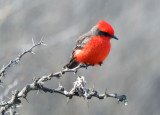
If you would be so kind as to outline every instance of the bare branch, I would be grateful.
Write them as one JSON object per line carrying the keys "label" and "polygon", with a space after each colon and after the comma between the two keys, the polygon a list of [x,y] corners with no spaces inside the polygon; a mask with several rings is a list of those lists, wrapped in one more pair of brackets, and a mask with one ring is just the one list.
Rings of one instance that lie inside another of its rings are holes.
{"label": "bare branch", "polygon": [[[35,54],[33,51],[34,48],[40,45],[47,45],[43,43],[45,42],[41,40],[43,39],[41,39],[36,45],[33,39],[32,37],[32,43],[33,43],[32,47],[27,50],[23,49],[23,50],[22,54],[18,55],[19,56],[15,59],[10,61],[7,65],[3,65],[2,69],[0,71],[0,78],[3,78],[1,77],[5,77],[6,73],[6,70],[12,66],[12,65],[17,64],[19,63],[21,59],[25,54],[30,53]],[[0,83],[1,83],[1,79],[0,79]]]}
{"label": "bare branch", "polygon": [[59,87],[56,89],[52,89],[44,86],[44,82],[51,80],[51,77],[49,77],[55,74],[51,74],[47,76],[43,76],[40,78],[35,78],[33,79],[33,83],[30,84],[25,86],[21,91],[17,91],[17,90],[12,93],[12,98],[7,102],[1,102],[0,107],[1,105],[0,112],[0,113],[4,114],[8,109],[15,105],[19,105],[21,102],[20,98],[23,98],[27,100],[27,98],[26,98],[28,93],[33,90],[40,90],[46,93],[48,92],[51,93],[56,93],[61,94],[65,96],[69,99],[72,99],[73,96],[83,97],[87,99],[92,99],[90,98],[95,97],[99,99],[104,99],[108,97],[111,97],[116,99],[121,102],[124,101],[125,105],[127,105],[127,101],[128,102],[125,95],[111,94],[110,94],[105,91],[105,93],[103,94],[97,94],[99,93],[95,90],[92,90],[86,86],[86,82],[83,76],[79,76],[75,82],[73,83],[73,87],[70,91],[66,91],[63,87],[63,86],[59,84]]}
{"label": "bare branch", "polygon": [[0,104],[1,107],[0,112],[2,115],[4,115],[5,112],[14,105],[20,104],[22,102],[20,101],[22,100],[18,99],[18,95],[19,91],[15,90],[17,91],[12,92],[12,96],[11,100],[10,100],[6,103],[4,103]]}
{"label": "bare branch", "polygon": [[118,102],[120,102],[124,101],[124,102],[126,106],[128,102],[126,96],[124,95],[119,95],[115,93],[116,94],[111,94],[107,93],[107,89],[104,94],[98,94],[98,92],[96,90],[89,88],[86,86],[86,82],[83,76],[80,76],[76,79],[78,80],[73,83],[73,87],[69,92],[65,90],[62,86],[60,86],[56,89],[54,89],[54,92],[64,95],[70,99],[74,96],[83,97],[87,99],[92,99],[90,98],[95,97],[99,99],[104,99],[108,97],[110,97],[114,98],[118,100]]}
{"label": "bare branch", "polygon": [[78,69],[82,68],[86,68],[86,70],[88,66],[89,66],[91,65],[84,64],[80,64],[80,65],[72,69],[66,68],[61,71],[54,73],[55,74],[52,73],[47,76],[43,76],[46,77],[42,79],[46,80],[44,79],[51,79],[53,77],[61,78],[63,74],[68,73],[66,72],[70,72],[77,73]]}

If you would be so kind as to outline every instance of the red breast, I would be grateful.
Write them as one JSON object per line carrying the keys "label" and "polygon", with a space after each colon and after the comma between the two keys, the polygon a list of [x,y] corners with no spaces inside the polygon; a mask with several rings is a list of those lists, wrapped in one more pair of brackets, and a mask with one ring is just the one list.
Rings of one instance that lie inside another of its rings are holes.
{"label": "red breast", "polygon": [[91,64],[98,65],[98,64],[103,62],[106,57],[107,57],[109,53],[111,48],[110,40],[109,36],[108,38],[104,36],[92,36],[92,37],[89,43],[87,43],[85,47],[81,50],[76,50],[74,54],[74,57],[76,57],[76,61],[77,61],[81,63]]}

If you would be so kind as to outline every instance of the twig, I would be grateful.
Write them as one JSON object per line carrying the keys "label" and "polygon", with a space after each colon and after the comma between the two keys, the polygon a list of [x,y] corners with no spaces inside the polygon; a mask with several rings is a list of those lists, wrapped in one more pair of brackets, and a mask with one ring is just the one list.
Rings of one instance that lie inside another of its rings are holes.
{"label": "twig", "polygon": [[72,99],[73,96],[83,97],[87,99],[92,99],[90,98],[95,97],[99,99],[104,99],[108,97],[116,98],[118,101],[119,102],[125,101],[124,102],[126,106],[128,101],[125,95],[119,95],[115,93],[116,94],[111,94],[107,93],[107,89],[104,94],[98,94],[98,92],[96,90],[89,88],[86,86],[86,82],[83,76],[80,76],[76,79],[78,80],[73,83],[73,87],[69,92],[64,89],[63,86],[59,85],[60,86],[56,89],[54,89],[54,92],[64,95],[70,99]]}
{"label": "twig", "polygon": [[86,82],[83,76],[79,76],[75,82],[73,83],[73,87],[69,92],[64,89],[62,85],[59,84],[59,87],[56,89],[52,89],[44,86],[44,82],[48,81],[49,80],[51,75],[47,75],[49,76],[44,76],[41,78],[36,78],[32,80],[34,80],[33,83],[30,84],[24,87],[21,91],[17,91],[17,90],[12,93],[12,98],[7,102],[1,102],[0,107],[1,105],[0,112],[0,113],[4,114],[6,111],[14,105],[19,105],[21,102],[20,98],[23,98],[27,100],[27,98],[26,98],[28,93],[33,90],[40,90],[46,93],[48,92],[51,93],[58,93],[63,95],[67,97],[69,98],[67,99],[72,99],[73,96],[83,97],[87,99],[91,99],[93,97],[97,97],[99,99],[105,99],[107,97],[111,97],[116,99],[122,102],[123,100],[126,106],[128,102],[125,95],[111,94],[110,94],[105,91],[105,93],[103,94],[97,94],[99,93],[95,90],[92,90],[86,86]]}
{"label": "twig", "polygon": [[1,106],[0,113],[3,115],[4,115],[4,114],[8,109],[14,105],[20,104],[22,102],[20,101],[22,100],[18,99],[18,95],[19,91],[15,90],[17,91],[12,92],[12,96],[11,100],[10,100],[6,103],[3,102],[0,106]]}
{"label": "twig", "polygon": [[43,37],[36,45],[33,39],[32,37],[32,47],[27,50],[23,49],[23,50],[22,54],[18,55],[18,57],[13,60],[10,61],[7,65],[3,65],[2,69],[0,71],[0,84],[2,82],[1,79],[3,76],[4,78],[6,74],[6,70],[12,66],[12,65],[17,64],[19,63],[21,59],[25,54],[30,53],[35,54],[33,51],[34,48],[40,45],[46,45],[43,40]]}
{"label": "twig", "polygon": [[77,73],[78,69],[83,68],[87,69],[88,65],[89,66],[91,65],[81,64],[76,67],[72,69],[66,68],[61,71],[54,73],[55,74],[52,73],[47,76],[43,76],[46,77],[42,79],[51,79],[53,77],[61,78],[63,74],[67,73],[68,72],[73,72],[74,74]]}

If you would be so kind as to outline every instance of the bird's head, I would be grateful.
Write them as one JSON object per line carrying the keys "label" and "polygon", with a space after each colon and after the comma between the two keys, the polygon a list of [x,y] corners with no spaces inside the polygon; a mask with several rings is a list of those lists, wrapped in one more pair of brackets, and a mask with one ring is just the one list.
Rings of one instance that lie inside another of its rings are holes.
{"label": "bird's head", "polygon": [[103,32],[105,36],[111,37],[118,40],[119,39],[115,36],[114,35],[114,30],[110,24],[103,20],[102,20],[98,22],[97,26],[99,30]]}

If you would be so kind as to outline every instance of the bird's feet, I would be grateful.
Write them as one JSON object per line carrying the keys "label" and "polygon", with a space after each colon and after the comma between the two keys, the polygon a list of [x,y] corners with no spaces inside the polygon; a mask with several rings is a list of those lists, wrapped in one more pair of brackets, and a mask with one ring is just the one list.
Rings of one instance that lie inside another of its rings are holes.
{"label": "bird's feet", "polygon": [[83,64],[81,64],[80,67],[82,68],[86,68],[86,70],[89,65],[85,63]]}
{"label": "bird's feet", "polygon": [[90,66],[94,66],[94,64],[89,64],[85,63],[81,65],[82,68],[86,68],[86,69]]}
{"label": "bird's feet", "polygon": [[103,62],[100,62],[99,65],[102,66]]}

